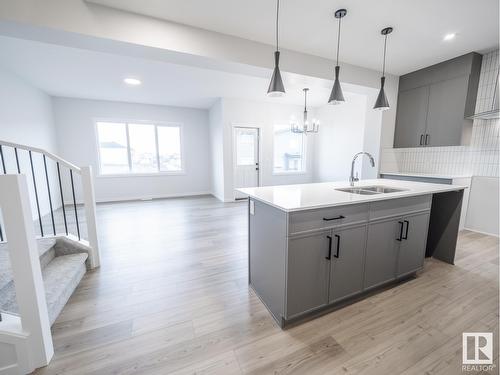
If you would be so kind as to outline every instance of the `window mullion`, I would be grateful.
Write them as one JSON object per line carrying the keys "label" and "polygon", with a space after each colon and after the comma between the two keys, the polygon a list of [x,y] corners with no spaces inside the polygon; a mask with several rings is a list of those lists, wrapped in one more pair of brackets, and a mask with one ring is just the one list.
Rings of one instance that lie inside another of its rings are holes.
{"label": "window mullion", "polygon": [[156,125],[154,125],[155,133],[155,141],[156,151],[157,167],[157,171],[160,172],[161,172],[160,167],[159,146],[158,135],[158,126]]}
{"label": "window mullion", "polygon": [[127,123],[125,123],[126,129],[127,148],[128,161],[129,169],[130,174],[132,171],[132,163],[131,152],[130,141],[129,128],[129,124]]}

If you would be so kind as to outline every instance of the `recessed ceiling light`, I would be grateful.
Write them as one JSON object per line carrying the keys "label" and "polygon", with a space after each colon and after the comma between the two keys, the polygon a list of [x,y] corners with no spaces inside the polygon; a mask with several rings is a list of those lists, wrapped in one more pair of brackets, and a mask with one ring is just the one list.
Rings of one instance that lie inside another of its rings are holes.
{"label": "recessed ceiling light", "polygon": [[140,85],[141,85],[142,82],[138,79],[129,77],[130,78],[126,78],[123,80],[126,84],[135,86]]}
{"label": "recessed ceiling light", "polygon": [[449,41],[455,38],[456,37],[456,33],[449,33],[445,35],[443,39],[445,41]]}

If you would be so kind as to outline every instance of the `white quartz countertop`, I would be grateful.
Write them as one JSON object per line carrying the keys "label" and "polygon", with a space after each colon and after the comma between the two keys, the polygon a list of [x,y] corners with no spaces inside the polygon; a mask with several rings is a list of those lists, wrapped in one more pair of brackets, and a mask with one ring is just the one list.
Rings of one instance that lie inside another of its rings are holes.
{"label": "white quartz countertop", "polygon": [[427,183],[407,181],[384,179],[375,179],[371,180],[363,180],[355,183],[355,187],[368,186],[382,186],[400,189],[405,189],[400,192],[375,194],[371,195],[363,195],[335,190],[338,188],[346,188],[350,187],[348,182],[331,182],[289,185],[270,186],[250,188],[242,188],[237,190],[250,197],[263,202],[287,212],[311,209],[369,202],[391,199],[461,190],[466,189],[466,186]]}

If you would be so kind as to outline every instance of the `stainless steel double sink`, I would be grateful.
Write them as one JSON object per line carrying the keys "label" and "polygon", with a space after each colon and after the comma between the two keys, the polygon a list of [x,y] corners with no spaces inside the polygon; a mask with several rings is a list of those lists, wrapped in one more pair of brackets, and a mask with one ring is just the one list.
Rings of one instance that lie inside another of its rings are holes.
{"label": "stainless steel double sink", "polygon": [[338,188],[334,190],[355,194],[366,195],[382,194],[399,192],[407,190],[405,189],[401,189],[389,187],[378,185],[372,186],[364,186],[344,188]]}

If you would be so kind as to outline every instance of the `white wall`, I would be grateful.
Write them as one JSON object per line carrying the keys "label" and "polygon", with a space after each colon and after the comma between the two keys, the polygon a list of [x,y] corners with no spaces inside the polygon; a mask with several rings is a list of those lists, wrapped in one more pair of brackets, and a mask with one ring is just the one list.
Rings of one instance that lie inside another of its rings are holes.
{"label": "white wall", "polygon": [[[346,99],[345,103],[336,106],[328,105],[323,106],[317,109],[316,116],[321,122],[320,132],[316,140],[315,147],[315,166],[314,181],[320,182],[329,181],[347,181],[350,174],[351,160],[356,153],[364,150],[366,113],[365,109],[367,105],[368,98],[364,95],[345,92],[344,95]],[[356,171],[360,172],[360,179],[365,177],[361,172],[361,168],[365,160],[361,157],[357,165]],[[373,143],[379,145],[377,139],[372,139]]]}
{"label": "white wall", "polygon": [[[56,137],[51,98],[46,94],[12,73],[0,67],[0,123],[0,140],[41,148],[57,154]],[[50,211],[49,206],[46,183],[42,159],[39,154],[33,154],[33,158],[37,188],[40,199],[40,209],[42,217]],[[27,175],[33,215],[38,218],[36,206],[28,153],[22,149],[18,151],[21,173]],[[53,205],[56,208],[60,206],[59,192],[56,177],[55,165],[48,159],[48,165],[49,179],[51,186]],[[17,173],[17,169],[13,150],[9,148],[4,149],[7,173]]]}
{"label": "white wall", "polygon": [[[223,98],[222,104],[224,131],[224,201],[230,201],[234,199],[233,160],[233,126],[241,126],[256,127],[260,129],[260,186],[273,185],[307,183],[312,181],[314,164],[314,139],[316,135],[306,135],[306,169],[304,173],[282,174],[273,174],[273,125],[277,124],[288,125],[292,115],[299,119],[303,117],[303,106],[291,105]],[[313,117],[313,110],[309,115]]]}
{"label": "white wall", "polygon": [[210,159],[212,167],[211,184],[211,193],[220,200],[224,201],[224,136],[223,113],[222,99],[218,99],[213,105],[209,112]]}
{"label": "white wall", "polygon": [[175,122],[183,124],[183,153],[185,169],[185,174],[179,175],[137,176],[112,177],[96,176],[95,181],[96,198],[97,202],[201,194],[208,194],[211,190],[210,182],[211,168],[210,163],[208,111],[204,110],[162,106],[65,98],[54,98],[54,109],[59,152],[60,156],[79,166],[91,165],[96,175],[98,170],[98,155],[95,124],[95,120],[110,119],[132,121]]}

